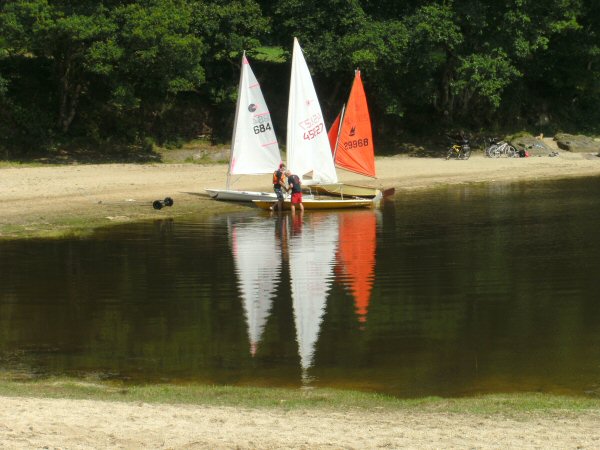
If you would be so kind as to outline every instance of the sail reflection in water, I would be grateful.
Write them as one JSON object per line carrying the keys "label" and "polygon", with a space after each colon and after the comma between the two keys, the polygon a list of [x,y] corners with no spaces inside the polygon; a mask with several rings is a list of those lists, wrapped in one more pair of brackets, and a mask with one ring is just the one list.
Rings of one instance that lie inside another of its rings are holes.
{"label": "sail reflection in water", "polygon": [[271,221],[246,222],[234,223],[229,219],[228,226],[237,277],[247,321],[251,355],[255,356],[267,320],[280,278],[282,262],[281,251],[273,232],[273,225]]}
{"label": "sail reflection in water", "polygon": [[361,322],[366,322],[369,303],[374,280],[375,257],[377,226],[377,214],[373,211],[355,211],[347,214],[341,214],[339,220],[339,247],[337,257],[341,273],[339,279],[347,285],[354,298],[356,312]]}
{"label": "sail reflection in water", "polygon": [[[356,313],[360,322],[365,322],[374,278],[377,215],[372,211],[350,211],[341,213],[323,213],[317,212],[293,217],[286,215],[274,219],[242,220],[228,219],[228,227],[238,286],[243,303],[248,330],[251,356],[255,356],[274,300],[289,298],[291,293],[295,330],[303,382],[309,382],[308,371],[312,366],[329,294],[335,279],[339,280],[352,296]],[[289,268],[291,292],[277,292],[284,273]]]}
{"label": "sail reflection in water", "polygon": [[289,261],[294,317],[301,364],[304,380],[308,380],[307,370],[312,366],[315,348],[319,333],[328,293],[330,291],[334,275],[335,257],[339,235],[338,214],[306,214],[303,223],[299,226],[300,217],[294,217],[294,224],[289,242]]}
{"label": "sail reflection in water", "polygon": [[292,308],[303,382],[309,382],[308,370],[312,367],[327,300],[334,279],[339,279],[353,297],[358,320],[365,323],[374,276],[377,215],[372,211],[352,211],[340,213],[311,213],[292,217],[287,215],[280,216],[273,220],[233,221],[230,217],[228,225],[235,267],[247,322],[251,355],[255,356],[274,299],[290,298],[290,293],[283,292],[278,296],[277,289],[285,268],[284,263],[289,262]]}

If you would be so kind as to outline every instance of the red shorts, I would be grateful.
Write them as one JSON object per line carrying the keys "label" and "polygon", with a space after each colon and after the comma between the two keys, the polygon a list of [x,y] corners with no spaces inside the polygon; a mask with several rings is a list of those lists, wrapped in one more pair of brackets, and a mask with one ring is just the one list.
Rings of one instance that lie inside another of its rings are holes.
{"label": "red shorts", "polygon": [[302,203],[302,193],[300,192],[294,192],[296,193],[292,193],[291,199],[291,203],[293,204],[297,204]]}

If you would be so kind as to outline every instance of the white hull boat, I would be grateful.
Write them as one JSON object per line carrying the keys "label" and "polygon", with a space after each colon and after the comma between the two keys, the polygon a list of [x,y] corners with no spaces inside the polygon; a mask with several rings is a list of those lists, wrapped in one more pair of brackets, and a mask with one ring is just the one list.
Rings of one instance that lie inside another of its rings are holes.
{"label": "white hull boat", "polygon": [[263,192],[256,192],[231,189],[231,175],[262,175],[272,173],[282,161],[276,137],[269,112],[258,82],[252,71],[244,52],[242,63],[237,102],[229,165],[225,189],[210,188],[205,190],[214,199],[232,201],[247,201],[276,198],[275,193]]}
{"label": "white hull boat", "polygon": [[206,189],[206,191],[210,196],[212,198],[216,200],[226,201],[249,202],[256,200],[267,201],[272,201],[276,200],[276,196],[274,192],[243,191],[239,190],[215,189]]}

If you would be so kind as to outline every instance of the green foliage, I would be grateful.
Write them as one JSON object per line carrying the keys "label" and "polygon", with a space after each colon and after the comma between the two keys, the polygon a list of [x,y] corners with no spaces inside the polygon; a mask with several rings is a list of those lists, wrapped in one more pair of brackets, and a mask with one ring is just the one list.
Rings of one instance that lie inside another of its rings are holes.
{"label": "green foliage", "polygon": [[259,47],[255,49],[255,57],[257,60],[269,62],[281,63],[285,62],[284,51],[281,47]]}
{"label": "green foliage", "polygon": [[498,52],[494,54],[472,54],[460,59],[460,64],[457,70],[457,79],[451,83],[454,94],[463,96],[465,108],[474,95],[480,97],[482,101],[487,101],[493,109],[497,109],[500,105],[502,98],[502,92],[510,83],[512,78],[519,76],[520,74],[510,63],[506,54]]}
{"label": "green foliage", "polygon": [[118,112],[136,113],[137,122],[129,125],[139,129],[141,136],[152,132],[151,128],[161,121],[164,115],[175,106],[178,95],[185,92],[196,92],[205,81],[205,72],[201,63],[207,48],[202,39],[192,34],[193,17],[191,7],[180,1],[161,0],[126,5],[115,9],[113,13],[114,20],[119,26],[118,46],[121,50],[114,76],[109,80],[110,92],[110,103]]}
{"label": "green foliage", "polygon": [[363,73],[377,140],[392,139],[400,132],[431,132],[431,128],[525,128],[548,133],[554,129],[598,131],[600,120],[597,104],[600,99],[600,5],[594,0],[519,0],[506,3],[489,0],[444,1],[420,0],[387,1],[357,0],[234,0],[53,1],[47,0],[16,0],[0,3],[0,145],[22,153],[32,148],[49,148],[72,139],[142,144],[147,136],[159,143],[185,141],[205,133],[222,142],[230,138],[242,51],[246,50],[271,108],[278,133],[283,141],[287,103],[287,84],[292,38],[297,36],[306,55],[326,117],[334,117],[347,95],[354,70],[360,68]]}

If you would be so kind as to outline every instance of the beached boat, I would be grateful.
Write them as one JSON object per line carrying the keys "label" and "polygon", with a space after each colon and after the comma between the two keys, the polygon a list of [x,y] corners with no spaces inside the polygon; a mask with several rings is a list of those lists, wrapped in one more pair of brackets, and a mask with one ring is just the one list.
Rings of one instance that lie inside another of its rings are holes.
{"label": "beached boat", "polygon": [[276,195],[272,192],[246,191],[239,190],[217,189],[204,189],[215,200],[247,202],[254,200],[276,200]]}
{"label": "beached boat", "polygon": [[[376,206],[378,198],[376,199],[367,199],[351,198],[347,199],[333,198],[323,199],[325,198],[307,198],[302,201],[305,210],[341,209],[352,208],[367,208]],[[276,202],[276,200],[253,200],[253,203],[258,207],[265,210],[269,210]],[[283,201],[283,210],[290,210],[291,202],[289,198]]]}
{"label": "beached boat", "polygon": [[294,37],[288,110],[286,147],[287,153],[287,168],[302,179],[302,185],[338,183],[337,176],[321,109],[309,70],[297,39]]}
{"label": "beached boat", "polygon": [[275,192],[260,192],[231,189],[231,175],[261,175],[272,173],[281,162],[281,157],[277,141],[269,112],[258,82],[250,67],[244,51],[242,62],[231,148],[231,152],[225,189],[205,189],[211,197],[218,200],[239,201],[251,201],[255,199],[276,199]]}
{"label": "beached boat", "polygon": [[[312,186],[337,184],[338,181],[330,145],[312,78],[297,39],[294,38],[287,125],[287,167],[293,173],[301,177],[303,189],[312,189]],[[326,199],[306,198],[303,202],[305,209],[330,209],[368,207],[373,206],[373,201],[365,198],[337,199]],[[255,202],[260,207],[270,207],[270,204]],[[288,198],[284,203],[284,208],[289,209],[290,202]]]}
{"label": "beached boat", "polygon": [[[333,154],[335,166],[339,168],[372,178],[376,177],[374,149],[371,124],[366,97],[360,73],[357,69],[347,104],[344,106],[329,130],[328,137]],[[382,190],[375,187],[343,183],[321,183],[309,186],[312,192],[323,193],[343,197],[356,197],[371,198],[377,196]],[[393,187],[382,191],[383,196],[393,195],[394,191]]]}
{"label": "beached boat", "polygon": [[379,189],[367,186],[358,185],[341,183],[337,183],[333,184],[320,184],[307,187],[307,191],[312,193],[323,194],[341,197],[341,198],[348,197],[370,198],[374,198],[381,192]]}

